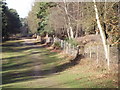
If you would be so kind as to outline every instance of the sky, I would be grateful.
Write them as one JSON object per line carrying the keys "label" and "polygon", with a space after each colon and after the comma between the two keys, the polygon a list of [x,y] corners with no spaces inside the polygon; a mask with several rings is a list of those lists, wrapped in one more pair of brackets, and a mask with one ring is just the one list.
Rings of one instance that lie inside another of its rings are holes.
{"label": "sky", "polygon": [[21,18],[25,18],[28,14],[31,9],[32,3],[33,5],[34,0],[6,0],[8,7],[11,8],[16,9]]}

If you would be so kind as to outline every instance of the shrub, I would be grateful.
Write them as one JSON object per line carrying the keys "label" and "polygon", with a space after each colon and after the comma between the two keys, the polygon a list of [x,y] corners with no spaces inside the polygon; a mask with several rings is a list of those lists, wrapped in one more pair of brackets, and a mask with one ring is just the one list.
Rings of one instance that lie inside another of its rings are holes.
{"label": "shrub", "polygon": [[60,42],[59,43],[58,41],[54,43],[54,47],[56,48],[60,48],[61,47]]}
{"label": "shrub", "polygon": [[72,45],[76,46],[79,45],[77,41],[74,39],[67,39],[66,41]]}

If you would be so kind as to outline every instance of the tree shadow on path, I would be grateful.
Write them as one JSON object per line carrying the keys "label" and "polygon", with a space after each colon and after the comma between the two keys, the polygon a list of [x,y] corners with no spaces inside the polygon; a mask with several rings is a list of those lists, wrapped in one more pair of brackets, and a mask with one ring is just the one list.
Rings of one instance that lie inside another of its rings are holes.
{"label": "tree shadow on path", "polygon": [[48,75],[58,73],[63,71],[74,66],[78,64],[82,58],[85,58],[81,55],[78,55],[75,59],[71,60],[68,62],[58,66],[51,68],[52,69],[37,71],[40,72],[40,76]]}
{"label": "tree shadow on path", "polygon": [[34,71],[28,70],[23,72],[15,73],[9,73],[8,75],[8,73],[3,75],[3,84],[6,84],[20,82],[27,81],[37,79],[44,78],[48,76],[49,75],[51,75],[56,74],[65,70],[74,66],[78,64],[83,57],[82,55],[78,55],[75,59],[72,60],[67,63],[65,63],[61,65],[54,67],[50,69],[44,70],[38,70]]}
{"label": "tree shadow on path", "polygon": [[[74,58],[76,59],[71,60],[68,62],[58,66],[56,66],[52,68],[44,70],[38,70],[40,69],[36,70],[30,70],[30,69],[23,71],[20,72],[15,70],[14,72],[5,73],[2,75],[3,79],[3,84],[15,83],[20,82],[32,80],[42,78],[48,77],[46,76],[56,74],[65,70],[74,66],[78,64],[82,58],[85,58],[81,55],[76,55],[78,56]],[[37,47],[36,43],[37,44],[36,42],[35,47],[32,43],[32,46],[28,47],[25,47],[18,49],[15,51],[18,52],[16,51],[27,50],[40,48],[44,48],[47,46],[45,45],[40,46],[38,45]],[[29,67],[26,65],[32,62],[27,62],[25,63],[21,63],[21,65],[17,64],[9,67],[3,67],[4,69],[5,71],[5,69],[18,67],[19,68],[25,68]],[[36,54],[41,52],[33,52],[30,54]],[[12,59],[17,57],[12,57],[10,58],[3,58],[6,59]],[[19,58],[25,57],[23,56],[19,56]],[[35,66],[36,66],[36,64],[32,65]],[[31,44],[27,45],[29,46]]]}

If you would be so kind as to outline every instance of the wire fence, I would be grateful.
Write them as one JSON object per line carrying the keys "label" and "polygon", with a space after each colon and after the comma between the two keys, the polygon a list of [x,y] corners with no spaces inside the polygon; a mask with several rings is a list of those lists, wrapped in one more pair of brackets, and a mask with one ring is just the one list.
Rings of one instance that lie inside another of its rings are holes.
{"label": "wire fence", "polygon": [[64,40],[62,40],[56,37],[55,36],[53,40],[55,41],[53,42],[59,42],[60,44],[60,46],[64,52],[65,53],[70,55],[74,57],[76,57],[79,52],[79,47],[76,46],[71,44],[71,43],[68,42]]}
{"label": "wire fence", "polygon": [[[74,57],[75,57],[79,54],[80,56],[80,54],[84,56],[85,58],[89,58],[93,60],[96,60],[97,63],[100,63],[101,61],[105,63],[106,63],[106,61],[104,51],[103,45],[98,43],[97,44],[93,43],[90,43],[85,45],[81,45],[77,46],[73,45],[70,43],[64,40],[58,39],[60,38],[54,37],[55,38],[47,37],[49,38],[45,41],[47,42],[56,43],[54,42],[59,42],[60,44],[60,46],[64,53],[68,54]],[[118,63],[119,59],[118,56],[119,56],[118,52],[119,53],[118,47],[114,46],[115,47],[109,47],[110,49],[109,58],[110,56],[110,63]]]}
{"label": "wire fence", "polygon": [[[104,48],[102,44],[96,44],[92,43],[90,44],[86,44],[84,47],[84,56],[90,58],[94,60],[96,60],[97,63],[101,62],[101,61],[105,63],[107,62],[105,56]],[[119,55],[119,50],[117,46],[112,46],[108,45],[109,55],[110,63],[114,63],[118,64],[119,58],[118,59]]]}

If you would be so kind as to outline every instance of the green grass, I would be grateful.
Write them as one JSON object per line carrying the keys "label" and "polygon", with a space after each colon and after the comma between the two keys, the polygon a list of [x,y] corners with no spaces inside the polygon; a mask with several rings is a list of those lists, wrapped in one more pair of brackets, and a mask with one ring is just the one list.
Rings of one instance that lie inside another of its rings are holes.
{"label": "green grass", "polygon": [[[3,61],[2,59],[3,67],[2,75],[3,73],[3,83],[2,87],[5,88],[108,88],[113,88],[117,87],[116,80],[117,82],[117,77],[108,75],[104,76],[105,74],[104,72],[100,71],[91,70],[88,65],[82,65],[81,63],[75,66],[72,66],[70,67],[66,65],[70,65],[65,63],[69,62],[69,59],[62,57],[61,56],[59,53],[53,52],[43,47],[39,46],[40,47],[37,46],[33,48],[33,46],[27,46],[20,44],[24,41],[20,40],[15,40],[17,41],[13,41],[5,42],[3,48]],[[17,45],[16,47],[16,43],[18,43],[21,45]],[[63,67],[63,64],[66,64],[64,66],[66,67]],[[10,44],[9,45],[9,46],[6,45]],[[54,72],[58,71],[57,72],[57,73]],[[59,70],[60,68],[60,72]]]}

